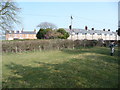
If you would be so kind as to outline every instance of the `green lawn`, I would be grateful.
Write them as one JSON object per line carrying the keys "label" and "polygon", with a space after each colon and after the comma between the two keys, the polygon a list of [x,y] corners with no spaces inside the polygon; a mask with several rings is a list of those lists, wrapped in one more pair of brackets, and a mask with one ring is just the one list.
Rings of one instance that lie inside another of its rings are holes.
{"label": "green lawn", "polygon": [[30,52],[14,54],[3,54],[3,64],[2,68],[3,72],[3,88],[114,88],[118,86],[118,62],[117,51],[115,52],[115,56],[110,56],[109,53],[109,48],[101,47],[96,47],[92,48],[88,48],[74,49],[75,50],[69,49],[58,51],[59,50],[50,51],[34,52]]}

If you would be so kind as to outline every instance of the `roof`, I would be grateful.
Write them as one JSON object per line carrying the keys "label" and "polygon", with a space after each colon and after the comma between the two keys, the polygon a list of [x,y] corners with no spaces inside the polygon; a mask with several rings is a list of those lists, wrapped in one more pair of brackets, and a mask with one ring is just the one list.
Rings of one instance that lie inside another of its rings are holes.
{"label": "roof", "polygon": [[36,34],[36,32],[32,31],[25,31],[27,32],[24,31],[20,34]]}
{"label": "roof", "polygon": [[[17,31],[15,32],[14,33],[15,34],[36,34],[36,32],[32,31],[23,31],[19,32],[21,31]],[[11,34],[10,32],[7,33]],[[13,31],[12,33],[13,35]]]}
{"label": "roof", "polygon": [[118,34],[115,32],[108,31],[98,30],[91,30],[87,29],[89,30],[81,29],[75,29],[69,30],[71,29],[64,29],[69,33],[73,32],[76,33],[80,33],[85,34],[86,33],[93,34],[97,33],[98,34]]}

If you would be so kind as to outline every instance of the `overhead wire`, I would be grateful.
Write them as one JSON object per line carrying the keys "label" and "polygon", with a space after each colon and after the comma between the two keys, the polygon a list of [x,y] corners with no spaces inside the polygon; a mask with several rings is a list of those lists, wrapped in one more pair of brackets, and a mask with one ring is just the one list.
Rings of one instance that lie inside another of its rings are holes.
{"label": "overhead wire", "polygon": [[[80,20],[84,20],[84,22],[88,22],[97,23],[103,23],[109,25],[115,25],[113,23],[103,22],[104,21],[94,20],[92,19],[79,16],[73,16],[73,20],[75,18],[79,20],[82,19]],[[68,18],[71,16],[64,16],[52,15],[46,15],[34,14],[25,14],[23,15],[36,16],[49,17],[54,17],[55,18],[60,17],[58,18],[63,17],[67,17],[65,18],[69,17]],[[117,26],[117,25],[116,24],[116,26]]]}

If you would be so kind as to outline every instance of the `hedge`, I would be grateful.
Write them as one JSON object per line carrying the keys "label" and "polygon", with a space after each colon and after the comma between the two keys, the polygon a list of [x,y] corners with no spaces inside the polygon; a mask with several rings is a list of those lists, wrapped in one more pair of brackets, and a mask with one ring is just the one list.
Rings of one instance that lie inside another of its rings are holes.
{"label": "hedge", "polygon": [[42,40],[36,39],[38,40],[21,40],[13,41],[15,40],[11,41],[3,41],[2,44],[2,52],[6,52],[5,53],[9,52],[13,52],[17,53],[18,52],[33,51],[49,50],[58,50],[66,48],[73,48],[86,47],[101,46],[103,46],[102,42],[95,40],[75,40],[75,41],[63,39],[54,39],[46,40]]}

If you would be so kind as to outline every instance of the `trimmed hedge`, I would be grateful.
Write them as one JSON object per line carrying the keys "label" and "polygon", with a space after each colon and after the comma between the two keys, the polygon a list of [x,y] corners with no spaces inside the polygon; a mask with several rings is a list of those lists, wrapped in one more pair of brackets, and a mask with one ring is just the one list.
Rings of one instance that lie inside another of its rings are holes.
{"label": "trimmed hedge", "polygon": [[2,52],[6,52],[5,53],[9,52],[13,52],[17,53],[18,52],[33,51],[49,50],[56,50],[56,49],[58,50],[66,48],[72,48],[87,47],[99,46],[103,46],[102,43],[102,42],[95,40],[77,40],[75,41],[63,39],[56,39],[44,40],[40,40],[36,39],[38,40],[23,40],[7,41],[3,41],[2,44]]}

